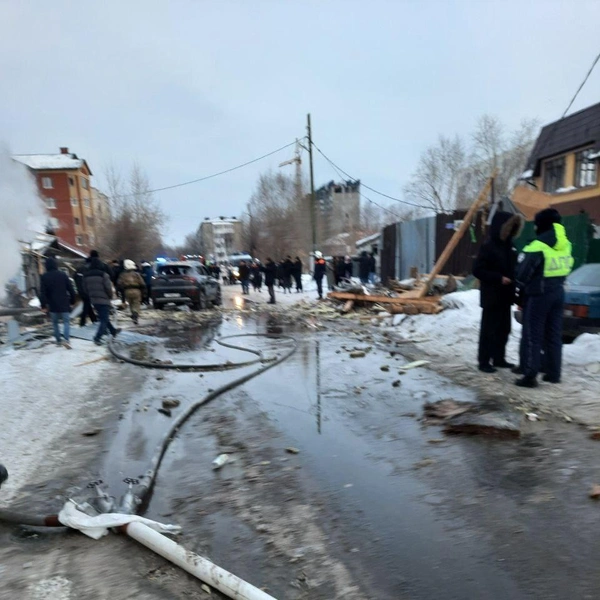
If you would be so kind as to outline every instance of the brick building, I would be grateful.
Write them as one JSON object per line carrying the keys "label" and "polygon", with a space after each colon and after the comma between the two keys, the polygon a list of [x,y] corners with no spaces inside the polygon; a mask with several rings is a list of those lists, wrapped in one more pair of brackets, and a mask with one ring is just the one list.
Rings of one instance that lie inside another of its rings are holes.
{"label": "brick building", "polygon": [[39,192],[47,207],[49,218],[49,227],[59,239],[73,246],[88,250],[94,245],[97,240],[91,181],[92,173],[86,161],[80,158],[63,146],[58,154],[13,155],[13,159],[27,166],[35,177]]}

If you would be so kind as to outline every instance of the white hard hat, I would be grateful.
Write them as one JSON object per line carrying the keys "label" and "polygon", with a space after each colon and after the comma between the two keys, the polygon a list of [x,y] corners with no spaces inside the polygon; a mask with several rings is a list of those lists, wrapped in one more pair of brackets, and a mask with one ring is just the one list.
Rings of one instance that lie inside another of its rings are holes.
{"label": "white hard hat", "polygon": [[314,253],[316,258],[322,258],[323,255],[321,251],[315,251],[315,253]]}
{"label": "white hard hat", "polygon": [[125,270],[135,270],[136,268],[135,262],[129,259],[126,259],[123,264]]}

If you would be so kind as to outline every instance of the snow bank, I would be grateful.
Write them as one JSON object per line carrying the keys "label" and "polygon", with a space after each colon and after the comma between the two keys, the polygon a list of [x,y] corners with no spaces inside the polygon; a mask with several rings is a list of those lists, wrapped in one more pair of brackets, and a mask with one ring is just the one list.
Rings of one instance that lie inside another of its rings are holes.
{"label": "snow bank", "polygon": [[600,363],[600,334],[594,334],[584,333],[577,337],[572,344],[563,346],[563,363],[571,365],[587,365],[595,363]]}
{"label": "snow bank", "polygon": [[[85,341],[72,339],[73,351],[52,344],[36,350],[24,349],[10,352],[0,357],[0,413],[2,417],[0,425],[0,461],[8,469],[9,477],[0,494],[0,504],[9,504],[20,487],[28,483],[41,462],[48,459],[48,454],[54,443],[72,429],[78,427],[80,410],[93,399],[89,397],[103,370],[111,368],[103,361],[82,365],[86,362],[101,358],[106,354],[106,349],[98,348]],[[52,456],[51,464],[57,467],[64,458],[59,453]]]}
{"label": "snow bank", "polygon": [[[470,290],[446,295],[441,299],[445,310],[435,316],[422,314],[406,318],[402,321],[401,330],[408,337],[420,340],[427,340],[421,344],[424,350],[436,356],[451,353],[453,357],[461,359],[467,362],[475,362],[476,358],[481,318],[480,297],[480,290]],[[521,327],[513,318],[512,331],[508,346],[509,361],[517,362],[519,340],[521,331]]]}

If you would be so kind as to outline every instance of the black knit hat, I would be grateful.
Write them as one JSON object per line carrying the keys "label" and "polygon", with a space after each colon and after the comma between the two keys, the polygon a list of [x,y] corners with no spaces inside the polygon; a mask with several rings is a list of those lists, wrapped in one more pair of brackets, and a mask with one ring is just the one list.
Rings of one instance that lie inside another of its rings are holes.
{"label": "black knit hat", "polygon": [[99,252],[96,250],[91,250],[90,254],[90,258],[99,258]]}
{"label": "black knit hat", "polygon": [[562,223],[562,218],[560,214],[557,210],[552,208],[542,210],[535,215],[535,226],[538,234],[543,233],[552,229],[553,223]]}

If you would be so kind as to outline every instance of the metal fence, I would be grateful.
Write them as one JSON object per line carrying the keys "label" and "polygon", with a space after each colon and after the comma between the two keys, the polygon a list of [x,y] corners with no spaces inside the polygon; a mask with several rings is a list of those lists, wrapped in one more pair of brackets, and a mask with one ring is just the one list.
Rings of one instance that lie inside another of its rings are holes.
{"label": "metal fence", "polygon": [[412,221],[399,223],[396,260],[398,279],[404,279],[410,277],[411,269],[416,267],[419,273],[428,273],[434,266],[436,255],[436,217],[429,217]]}

